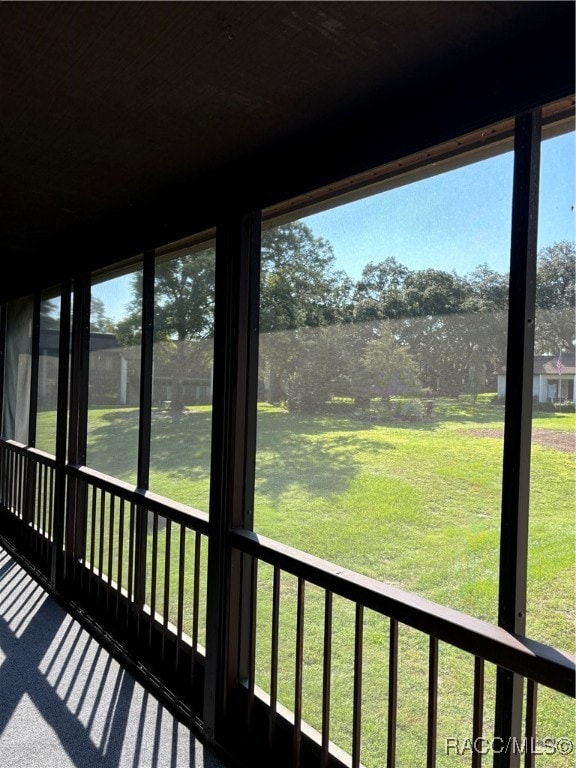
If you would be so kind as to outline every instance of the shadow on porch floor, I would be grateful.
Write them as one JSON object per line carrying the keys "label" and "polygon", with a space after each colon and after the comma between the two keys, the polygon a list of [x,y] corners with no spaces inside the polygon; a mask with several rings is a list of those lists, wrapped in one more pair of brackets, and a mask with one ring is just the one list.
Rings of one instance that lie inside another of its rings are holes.
{"label": "shadow on porch floor", "polygon": [[226,768],[221,759],[206,747],[129,673],[16,562],[0,544],[0,765],[14,768]]}

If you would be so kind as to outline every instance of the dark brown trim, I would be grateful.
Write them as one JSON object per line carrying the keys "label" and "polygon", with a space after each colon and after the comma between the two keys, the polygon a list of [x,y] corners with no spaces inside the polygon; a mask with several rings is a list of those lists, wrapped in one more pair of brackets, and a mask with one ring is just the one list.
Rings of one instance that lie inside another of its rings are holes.
{"label": "dark brown trim", "polygon": [[56,466],[54,500],[53,540],[51,570],[51,587],[59,590],[63,576],[63,557],[66,493],[66,483],[65,470],[68,449],[67,440],[69,426],[68,413],[68,403],[70,391],[71,316],[72,304],[72,285],[69,279],[62,283],[61,289],[59,337],[58,379],[56,425]]}
{"label": "dark brown trim", "polygon": [[38,399],[39,348],[41,299],[40,292],[36,291],[33,298],[32,322],[31,337],[31,358],[30,381],[29,406],[28,421],[28,445],[35,448],[36,440],[36,430]]}
{"label": "dark brown trim", "polygon": [[105,492],[120,495],[129,503],[140,505],[148,511],[157,513],[166,518],[207,535],[209,531],[208,517],[206,513],[196,510],[181,503],[166,499],[149,491],[144,491],[124,482],[87,467],[69,464],[65,471],[70,477],[79,479]]}
{"label": "dark brown trim", "polygon": [[4,387],[5,369],[6,340],[7,318],[7,302],[0,302],[0,435],[3,435],[4,425]]}
{"label": "dark brown trim", "polygon": [[[474,681],[473,704],[472,733],[472,738],[473,744],[478,742],[476,740],[483,737],[483,730],[484,720],[483,716],[484,704],[484,692],[485,670],[484,660],[476,655],[474,662]],[[473,750],[472,757],[472,768],[481,768],[482,760],[482,750]]]}
{"label": "dark brown trim", "polygon": [[396,760],[397,705],[398,705],[398,621],[390,617],[389,636],[388,671],[388,708],[387,731],[386,768],[395,768]]}
{"label": "dark brown trim", "polygon": [[[507,355],[506,366],[507,374],[505,409],[500,550],[498,624],[509,632],[524,635],[526,626],[526,611],[531,433],[536,281],[539,181],[540,163],[541,112],[537,110],[516,118],[512,213]],[[520,737],[522,730],[523,681],[507,668],[497,672],[495,730],[503,738]],[[494,754],[494,768],[507,768],[518,764],[518,756],[507,750]]]}
{"label": "dark brown trim", "polygon": [[[91,294],[90,275],[84,274],[75,278],[73,285],[74,298],[72,320],[72,333],[70,371],[69,429],[68,434],[68,461],[74,464],[85,464],[87,447],[87,424],[90,350],[90,312]],[[74,563],[76,559],[84,557],[87,506],[86,485],[78,480],[68,484],[66,491],[66,507],[64,545],[65,552],[63,578],[70,581],[71,586],[74,582]]]}
{"label": "dark brown trim", "polygon": [[362,605],[357,603],[355,607],[354,655],[353,698],[352,735],[352,768],[360,768],[361,762],[362,713],[362,689],[363,667],[363,641],[364,619],[364,609]]}
{"label": "dark brown trim", "polygon": [[576,670],[575,660],[570,655],[533,640],[515,635],[502,628],[365,576],[249,531],[238,529],[230,532],[230,543],[234,547],[297,577],[377,612],[467,652],[541,683],[571,697],[575,696]]}
{"label": "dark brown trim", "polygon": [[427,768],[435,768],[436,762],[437,734],[438,696],[438,639],[432,636],[429,639],[428,700],[427,725]]}
{"label": "dark brown trim", "polygon": [[530,746],[526,751],[525,758],[525,768],[535,768],[536,763],[535,754],[536,750],[533,748],[536,744],[537,728],[537,710],[538,688],[537,683],[531,681],[527,681],[526,700],[525,736]]}
{"label": "dark brown trim", "polygon": [[215,351],[212,435],[210,515],[208,563],[206,694],[204,709],[205,732],[209,741],[232,736],[246,717],[234,711],[231,702],[237,694],[239,679],[245,679],[249,671],[249,639],[254,613],[251,607],[252,585],[242,578],[242,555],[229,551],[227,538],[229,529],[238,526],[251,527],[257,383],[257,362],[255,314],[257,304],[260,215],[255,213],[247,216],[233,216],[223,221],[217,229],[216,241],[215,322],[214,347]]}
{"label": "dark brown trim", "polygon": [[144,255],[142,262],[142,296],[141,300],[142,312],[141,326],[142,330],[140,373],[139,408],[138,458],[137,477],[137,487],[146,491],[149,486],[151,423],[153,376],[154,307],[154,295],[155,261],[153,252],[149,252]]}

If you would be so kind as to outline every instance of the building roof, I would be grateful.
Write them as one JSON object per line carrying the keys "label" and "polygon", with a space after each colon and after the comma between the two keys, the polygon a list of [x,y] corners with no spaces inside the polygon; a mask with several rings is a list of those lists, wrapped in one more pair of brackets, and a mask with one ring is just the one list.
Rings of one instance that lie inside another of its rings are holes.
{"label": "building roof", "polygon": [[534,375],[550,374],[548,375],[569,374],[573,375],[576,373],[575,362],[575,358],[574,354],[562,353],[562,356],[535,356],[534,361]]}
{"label": "building roof", "polygon": [[[123,352],[124,348],[119,343],[115,335],[111,333],[97,332],[90,332],[90,352],[101,351]],[[43,354],[57,355],[59,348],[59,331],[54,329],[45,328],[41,328],[39,338],[39,348]]]}
{"label": "building roof", "polygon": [[[576,375],[575,357],[574,353],[570,353],[562,352],[561,356],[555,355],[538,355],[534,356],[534,375],[556,375],[560,374]],[[496,372],[501,375],[506,375],[506,366],[503,366]],[[559,360],[561,364],[561,370],[559,370],[558,365]]]}

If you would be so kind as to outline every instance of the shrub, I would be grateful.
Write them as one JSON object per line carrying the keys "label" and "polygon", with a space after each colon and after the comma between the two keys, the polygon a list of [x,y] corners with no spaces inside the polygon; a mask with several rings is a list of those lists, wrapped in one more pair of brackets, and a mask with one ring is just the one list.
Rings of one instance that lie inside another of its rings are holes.
{"label": "shrub", "polygon": [[424,406],[420,400],[408,400],[401,403],[400,408],[400,418],[405,421],[413,422],[422,421],[424,416]]}
{"label": "shrub", "polygon": [[575,413],[575,403],[571,401],[565,401],[556,403],[551,401],[543,402],[539,402],[536,400],[533,405],[533,410],[535,411],[551,413]]}
{"label": "shrub", "polygon": [[536,401],[533,406],[533,410],[551,413],[557,411],[554,403],[550,401],[542,402]]}
{"label": "shrub", "polygon": [[566,401],[554,404],[554,408],[555,412],[566,413],[572,413],[576,412],[575,407],[575,403],[571,401]]}
{"label": "shrub", "polygon": [[363,411],[366,411],[370,409],[371,399],[367,396],[363,395],[359,395],[355,397],[354,402],[355,407]]}
{"label": "shrub", "polygon": [[290,412],[307,414],[311,415],[321,413],[325,407],[329,394],[328,388],[321,382],[315,372],[301,371],[297,371],[289,377],[286,403],[287,407]]}

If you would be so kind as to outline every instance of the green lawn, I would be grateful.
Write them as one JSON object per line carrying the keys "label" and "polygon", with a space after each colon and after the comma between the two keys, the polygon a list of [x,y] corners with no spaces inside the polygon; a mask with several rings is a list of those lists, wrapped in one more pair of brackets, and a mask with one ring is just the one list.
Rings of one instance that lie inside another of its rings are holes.
{"label": "green lawn", "polygon": [[[431,419],[419,424],[362,420],[339,403],[329,415],[303,418],[269,405],[259,405],[255,513],[255,531],[482,619],[495,621],[497,613],[497,583],[501,493],[503,409],[493,406],[445,399],[437,402]],[[575,623],[574,454],[533,442],[532,451],[528,611],[527,635],[573,652]],[[210,409],[201,407],[191,409],[177,421],[161,414],[154,415],[151,490],[207,511],[209,490]],[[425,764],[425,745],[422,735],[426,720],[427,639],[404,627],[400,633],[399,767]],[[364,624],[364,709],[362,762],[371,768],[384,765],[387,671],[388,621],[367,611]],[[470,736],[473,659],[448,647],[441,647],[438,765],[470,764],[470,756],[444,756],[444,738]],[[135,410],[90,411],[88,465],[134,483],[137,427]],[[334,612],[331,737],[341,747],[350,752],[354,607],[336,598]],[[320,728],[320,690],[322,671],[323,594],[309,585],[306,595],[304,669],[304,717],[314,728]],[[281,586],[282,596],[279,699],[292,710],[296,580],[284,575]],[[271,569],[264,565],[259,569],[257,664],[257,685],[269,691]],[[540,690],[538,737],[574,737],[574,702]],[[575,432],[575,414],[535,414],[533,431]],[[494,670],[487,668],[485,736],[490,734]],[[557,756],[539,758],[543,768],[573,765],[570,759]],[[51,434],[53,414],[40,414],[38,433]]]}
{"label": "green lawn", "polygon": [[[280,409],[261,405],[259,420],[255,525],[257,531],[337,563],[486,620],[496,621],[502,460],[502,409],[486,406],[473,410],[462,403],[446,401],[437,405],[432,421],[418,425],[360,423],[348,418],[298,418]],[[574,455],[533,444],[532,459],[528,634],[572,652],[574,645]],[[427,658],[427,640],[405,629],[400,648],[405,696],[400,692],[399,730],[401,765],[411,766],[423,763]],[[382,766],[385,744],[382,725],[386,715],[386,622],[367,615],[365,632],[366,696],[363,761],[370,766]],[[472,661],[449,648],[441,648],[439,748],[443,748],[444,738],[470,732]],[[334,739],[345,749],[351,749],[352,656],[354,620],[352,606],[342,606],[336,626],[334,696],[339,702],[334,719]],[[305,716],[316,728],[320,728],[321,634],[323,611],[320,597],[307,602],[305,669]],[[571,701],[540,691],[539,735],[573,733],[574,709]],[[286,707],[292,704],[294,605],[286,617],[281,650],[281,698]],[[551,414],[535,419],[535,429],[574,431],[574,415]],[[263,636],[260,648],[260,684],[267,689],[269,642]],[[263,627],[269,623],[269,607],[265,604],[271,576],[263,575],[259,593]],[[488,683],[485,733],[489,733],[494,701]],[[287,583],[283,603],[294,602],[295,584]],[[469,761],[469,756],[444,758],[445,765]],[[558,755],[552,765],[570,765]]]}

